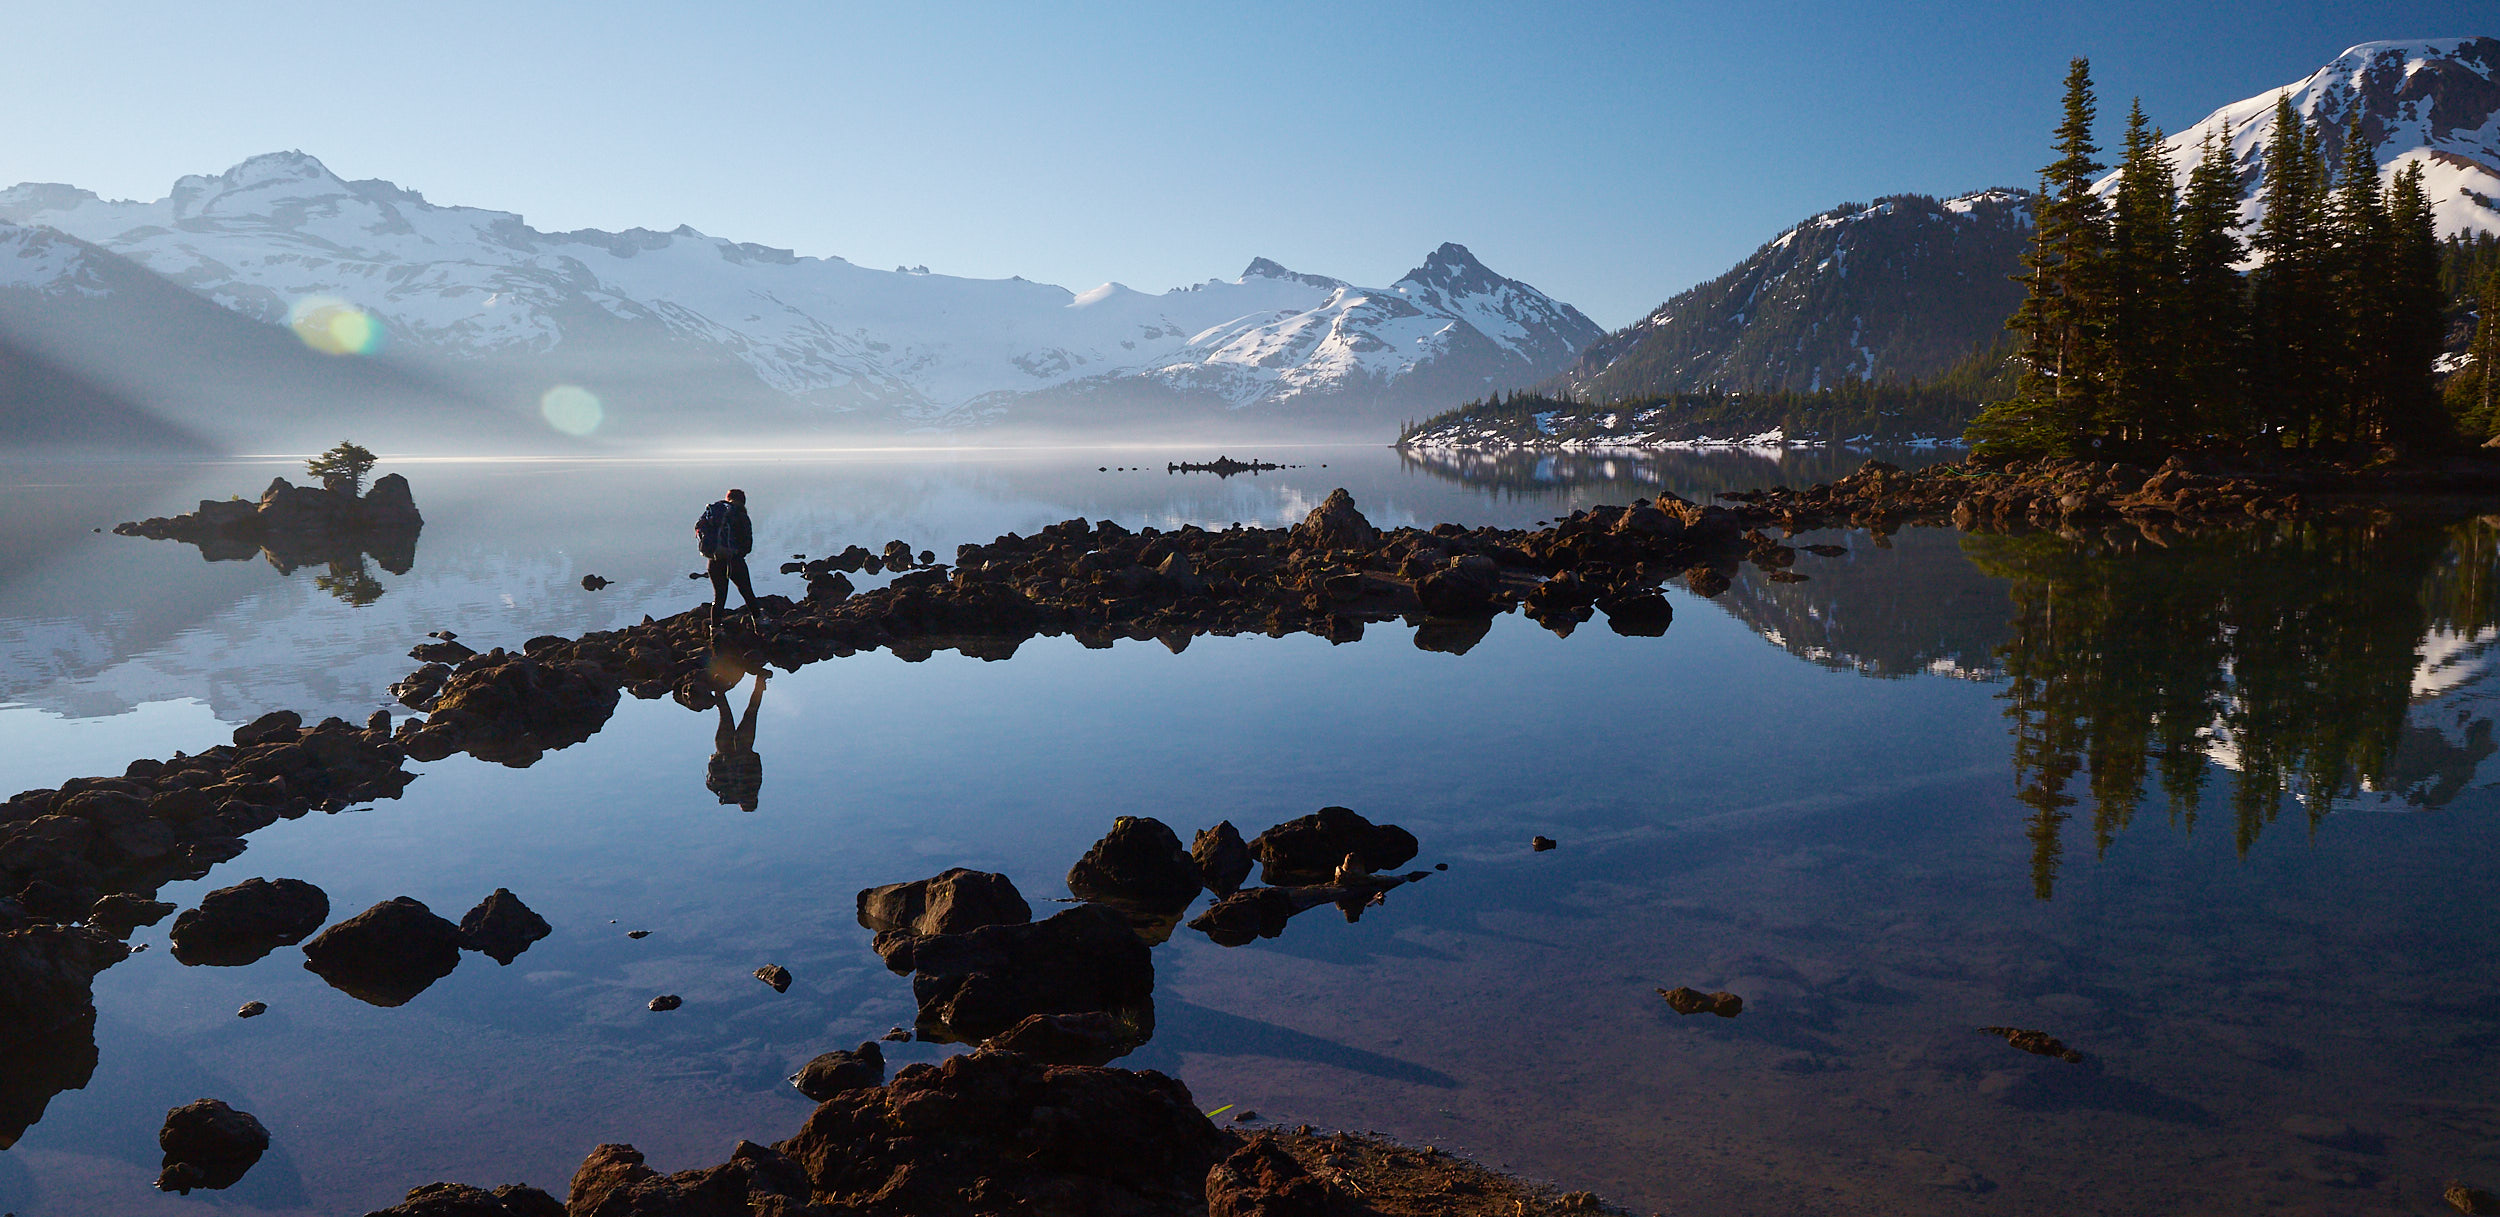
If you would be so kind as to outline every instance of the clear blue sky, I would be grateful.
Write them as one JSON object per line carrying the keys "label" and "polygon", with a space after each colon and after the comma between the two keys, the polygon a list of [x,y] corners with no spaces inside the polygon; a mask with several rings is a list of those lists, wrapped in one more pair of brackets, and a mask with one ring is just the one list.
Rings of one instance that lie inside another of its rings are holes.
{"label": "clear blue sky", "polygon": [[1237,273],[1252,256],[1378,286],[1448,239],[1615,327],[1730,265],[1793,221],[1847,199],[2033,183],[2069,56],[2091,56],[2111,132],[2132,94],[2172,130],[2225,103],[2294,81],[2357,41],[2500,32],[2500,5],[2478,3],[1866,3],[1055,5],[926,4],[331,3],[25,4],[10,11],[0,181],[66,181],[114,197],[159,198],[179,174],[218,171],[254,153],[300,147],[348,178],[385,177],[440,201],[518,211],[540,229],[675,227],[885,266],[1089,286],[1110,278],[1147,291]]}

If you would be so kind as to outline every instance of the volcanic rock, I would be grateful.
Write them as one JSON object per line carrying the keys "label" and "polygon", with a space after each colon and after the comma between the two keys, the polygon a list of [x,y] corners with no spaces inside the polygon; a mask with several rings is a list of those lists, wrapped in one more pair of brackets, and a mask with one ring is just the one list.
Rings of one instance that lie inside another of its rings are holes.
{"label": "volcanic rock", "polygon": [[786,968],[776,964],[769,964],[757,969],[753,974],[759,980],[771,987],[778,993],[786,993],[792,984],[792,976]]}
{"label": "volcanic rock", "polygon": [[812,1059],[789,1079],[791,1084],[810,1099],[822,1102],[844,1091],[882,1086],[885,1081],[885,1059],[877,1041],[861,1043],[858,1049],[829,1051]]}
{"label": "volcanic rock", "polygon": [[487,955],[506,966],[532,944],[552,933],[549,924],[507,889],[499,888],[464,915],[459,927],[461,947]]}
{"label": "volcanic rock", "polygon": [[630,1145],[605,1144],[595,1148],[572,1179],[565,1211],[578,1217],[741,1217],[748,1214],[814,1217],[827,1211],[808,1204],[810,1189],[808,1175],[780,1151],[741,1140],[726,1164],[662,1176],[645,1165],[643,1156]]}
{"label": "volcanic rock", "polygon": [[1230,1149],[1229,1138],[1203,1116],[1185,1086],[1159,1072],[1048,1065],[1022,1054],[984,1051],[955,1056],[938,1065],[906,1065],[883,1090],[849,1091],[819,1106],[799,1132],[779,1146],[806,1171],[817,1198],[831,1210],[883,1217],[940,1213],[968,1217],[1037,1213],[1135,1215],[1190,1212],[1204,1206],[1206,1172]]}
{"label": "volcanic rock", "polygon": [[1380,871],[1403,865],[1416,855],[1419,846],[1412,834],[1394,825],[1376,825],[1348,808],[1330,806],[1311,814],[1270,828],[1249,844],[1250,853],[1260,861],[1262,881],[1271,885],[1326,883],[1336,876],[1349,854],[1356,858],[1359,870]]}
{"label": "volcanic rock", "polygon": [[1165,915],[1176,915],[1193,901],[1203,886],[1199,870],[1190,852],[1184,850],[1175,832],[1158,820],[1144,817],[1118,816],[1110,832],[1075,863],[1067,877],[1068,890],[1081,899],[1128,906]]}
{"label": "volcanic rock", "polygon": [[1034,1014],[987,1042],[988,1049],[1019,1053],[1051,1064],[1099,1066],[1107,1064],[1135,1047],[1129,1040],[1129,1030],[1116,1015],[1100,1011],[1072,1014]]}
{"label": "volcanic rock", "polygon": [[1743,1002],[1740,996],[1726,992],[1703,993],[1692,988],[1680,986],[1672,990],[1662,989],[1657,991],[1674,1011],[1682,1016],[1705,1012],[1732,1019],[1742,1012]]}
{"label": "volcanic rock", "polygon": [[161,1190],[187,1194],[194,1188],[223,1189],[239,1181],[270,1147],[269,1134],[256,1118],[219,1100],[204,1098],[169,1111],[158,1136],[164,1162],[156,1186]]}
{"label": "volcanic rock", "polygon": [[1031,908],[1005,875],[954,867],[931,878],[861,890],[857,897],[857,920],[862,927],[877,931],[872,948],[897,975],[910,973],[914,943],[930,934],[967,932],[988,925],[1028,923],[1031,919]]}
{"label": "volcanic rock", "polygon": [[1978,1028],[1981,1033],[2004,1038],[2010,1045],[2028,1053],[2053,1057],[2071,1063],[2081,1063],[2084,1059],[2081,1053],[2044,1031],[2001,1026]]}
{"label": "volcanic rock", "polygon": [[1232,823],[1226,819],[1213,828],[1196,832],[1190,853],[1205,887],[1219,896],[1231,895],[1247,878],[1255,862],[1247,846]]}
{"label": "volcanic rock", "polygon": [[1236,1151],[1208,1171],[1204,1191],[1208,1217],[1355,1217],[1365,1211],[1350,1194],[1310,1173],[1270,1135],[1252,1136]]}
{"label": "volcanic rock", "polygon": [[176,910],[176,905],[128,893],[113,893],[100,898],[90,909],[86,918],[88,924],[116,938],[126,937],[138,927],[155,925]]}
{"label": "volcanic rock", "polygon": [[1105,1012],[1120,1019],[1128,1046],[1142,1043],[1151,1035],[1153,972],[1150,950],[1116,909],[1083,904],[1037,923],[991,925],[960,934],[939,934],[920,938],[913,949],[913,994],[919,1008],[916,1032],[923,1041],[976,1043],[1001,1034],[1032,1014]]}
{"label": "volcanic rock", "polygon": [[490,1191],[464,1184],[436,1182],[410,1190],[404,1203],[369,1214],[365,1217],[567,1217],[564,1204],[538,1188],[508,1184]]}
{"label": "volcanic rock", "polygon": [[377,1006],[392,1007],[406,1003],[458,966],[462,936],[460,928],[432,913],[423,903],[404,896],[385,901],[329,928],[304,945],[305,967],[342,992]]}
{"label": "volcanic rock", "polygon": [[1343,487],[1332,491],[1322,503],[1291,531],[1289,544],[1294,548],[1324,551],[1371,549],[1380,543],[1380,533],[1357,509],[1353,497]]}
{"label": "volcanic rock", "polygon": [[307,881],[285,878],[274,880],[256,878],[205,894],[197,907],[178,915],[169,934],[173,956],[185,965],[240,966],[255,962],[279,947],[302,941],[320,927],[331,909],[325,893]]}

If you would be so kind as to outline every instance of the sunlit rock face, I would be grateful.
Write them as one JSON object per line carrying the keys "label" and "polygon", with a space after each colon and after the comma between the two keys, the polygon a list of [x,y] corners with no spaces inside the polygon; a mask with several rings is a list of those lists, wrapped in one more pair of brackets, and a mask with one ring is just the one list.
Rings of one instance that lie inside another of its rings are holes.
{"label": "sunlit rock face", "polygon": [[[324,355],[450,364],[472,384],[527,379],[536,398],[554,381],[576,393],[625,367],[809,417],[956,424],[1042,414],[1059,423],[1102,412],[1274,410],[1372,415],[1540,380],[1557,372],[1602,331],[1573,308],[1486,268],[1462,246],[1446,243],[1393,285],[1368,288],[1254,259],[1241,275],[1148,294],[1112,282],[1081,292],[1022,279],[980,280],[909,270],[884,271],[706,235],[691,229],[540,233],[513,213],[440,205],[383,180],[345,181],[303,152],[258,155],[220,174],[187,176],[155,202],[111,201],[69,186],[28,183],[0,193],[0,221],[70,232],[241,314],[290,330]],[[540,399],[550,425],[577,435],[588,429],[581,401]]]}

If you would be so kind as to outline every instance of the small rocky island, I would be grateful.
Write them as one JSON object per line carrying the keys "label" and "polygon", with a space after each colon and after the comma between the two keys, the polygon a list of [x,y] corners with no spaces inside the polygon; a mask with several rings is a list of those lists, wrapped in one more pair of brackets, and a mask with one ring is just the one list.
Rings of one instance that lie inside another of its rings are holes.
{"label": "small rocky island", "polygon": [[309,472],[323,483],[317,486],[297,486],[282,476],[274,478],[257,499],[202,500],[194,513],[119,523],[112,530],[119,535],[184,542],[197,546],[207,561],[241,560],[260,554],[283,574],[301,567],[327,564],[338,587],[329,589],[356,603],[367,603],[381,592],[362,568],[368,554],[392,575],[412,569],[416,542],[423,523],[406,478],[393,473],[363,484],[376,458],[358,445],[344,443],[306,463]]}

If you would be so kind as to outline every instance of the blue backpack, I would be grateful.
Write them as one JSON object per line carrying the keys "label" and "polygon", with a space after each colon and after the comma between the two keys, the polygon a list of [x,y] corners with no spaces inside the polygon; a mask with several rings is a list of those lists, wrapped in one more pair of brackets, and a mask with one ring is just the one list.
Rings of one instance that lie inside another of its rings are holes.
{"label": "blue backpack", "polygon": [[730,529],[731,505],[725,500],[718,500],[706,507],[695,525],[699,551],[706,558],[727,555],[730,548]]}

